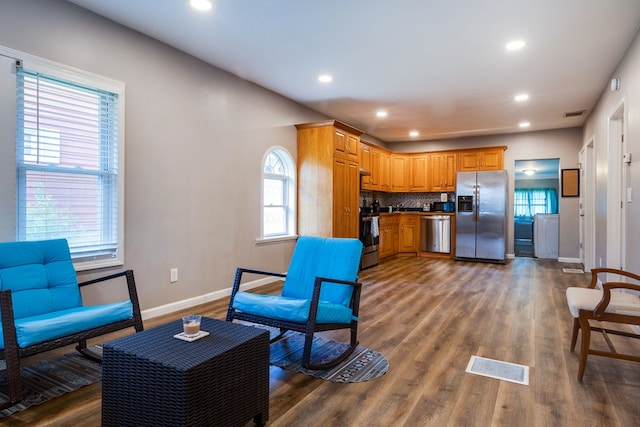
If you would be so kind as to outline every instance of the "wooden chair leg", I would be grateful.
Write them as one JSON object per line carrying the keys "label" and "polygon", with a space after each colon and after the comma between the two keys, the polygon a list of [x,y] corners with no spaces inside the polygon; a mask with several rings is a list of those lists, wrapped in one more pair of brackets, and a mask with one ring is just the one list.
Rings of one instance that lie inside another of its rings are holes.
{"label": "wooden chair leg", "polygon": [[586,367],[586,363],[589,351],[590,341],[590,327],[589,320],[586,318],[581,316],[579,321],[582,331],[581,342],[581,346],[579,360],[578,377],[578,381],[581,382],[583,377],[584,372]]}
{"label": "wooden chair leg", "polygon": [[571,348],[571,352],[573,352],[577,341],[578,331],[580,328],[580,323],[578,319],[579,318],[574,318],[571,345],[570,350]]}

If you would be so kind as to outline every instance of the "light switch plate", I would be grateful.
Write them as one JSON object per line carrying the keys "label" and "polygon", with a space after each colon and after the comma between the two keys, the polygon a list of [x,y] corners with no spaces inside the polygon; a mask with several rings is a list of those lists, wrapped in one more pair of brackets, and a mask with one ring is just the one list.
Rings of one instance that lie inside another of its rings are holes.
{"label": "light switch plate", "polygon": [[440,201],[444,202],[448,201],[448,194],[446,193],[441,193],[440,197]]}

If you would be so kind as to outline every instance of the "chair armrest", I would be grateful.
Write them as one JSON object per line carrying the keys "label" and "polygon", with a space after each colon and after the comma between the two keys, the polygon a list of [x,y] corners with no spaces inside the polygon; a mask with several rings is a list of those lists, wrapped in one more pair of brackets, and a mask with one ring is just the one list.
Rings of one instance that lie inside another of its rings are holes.
{"label": "chair armrest", "polygon": [[310,308],[309,317],[315,319],[317,315],[319,301],[322,284],[326,282],[330,283],[347,285],[354,287],[349,306],[351,309],[354,317],[357,318],[359,313],[359,303],[362,284],[360,282],[348,281],[323,277],[316,277],[315,279]]}
{"label": "chair armrest", "polygon": [[612,289],[628,289],[640,292],[640,285],[622,282],[608,282],[603,284],[603,293],[602,298],[596,306],[594,310],[594,317],[597,318],[601,317],[605,312],[610,302]]}
{"label": "chair armrest", "polygon": [[141,308],[139,303],[133,270],[127,270],[109,275],[96,278],[79,283],[78,286],[81,287],[103,282],[125,276],[130,300],[133,306],[134,317],[136,320],[136,331],[140,331],[143,330],[141,312]]}
{"label": "chair armrest", "polygon": [[14,314],[12,300],[12,294],[11,290],[2,290],[0,293],[0,303],[1,319],[3,331],[4,345],[5,349],[13,348],[18,349]]}
{"label": "chair armrest", "polygon": [[640,275],[635,274],[631,272],[613,268],[595,268],[591,270],[592,276],[591,282],[587,287],[593,289],[596,287],[598,280],[598,275],[603,273],[607,273],[620,275],[635,280],[640,281]]}

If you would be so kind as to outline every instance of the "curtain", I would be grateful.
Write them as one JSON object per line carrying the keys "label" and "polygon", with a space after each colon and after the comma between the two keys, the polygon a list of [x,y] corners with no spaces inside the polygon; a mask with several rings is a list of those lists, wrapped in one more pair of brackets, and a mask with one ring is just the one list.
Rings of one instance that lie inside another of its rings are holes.
{"label": "curtain", "polygon": [[551,188],[545,188],[541,189],[515,189],[514,206],[514,217],[532,217],[538,213],[558,214],[558,203],[556,190]]}

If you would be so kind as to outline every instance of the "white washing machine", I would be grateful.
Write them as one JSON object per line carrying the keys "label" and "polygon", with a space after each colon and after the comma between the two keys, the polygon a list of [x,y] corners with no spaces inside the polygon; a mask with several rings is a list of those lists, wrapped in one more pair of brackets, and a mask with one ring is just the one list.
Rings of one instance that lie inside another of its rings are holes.
{"label": "white washing machine", "polygon": [[536,214],[534,220],[534,253],[536,258],[543,258],[558,259],[559,222],[559,218],[558,214]]}

